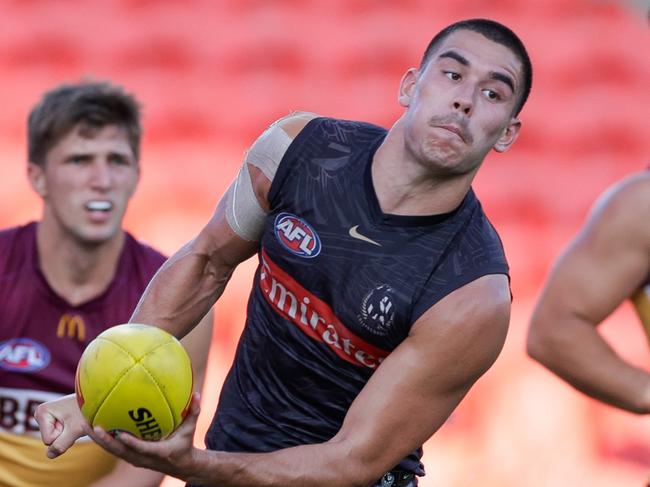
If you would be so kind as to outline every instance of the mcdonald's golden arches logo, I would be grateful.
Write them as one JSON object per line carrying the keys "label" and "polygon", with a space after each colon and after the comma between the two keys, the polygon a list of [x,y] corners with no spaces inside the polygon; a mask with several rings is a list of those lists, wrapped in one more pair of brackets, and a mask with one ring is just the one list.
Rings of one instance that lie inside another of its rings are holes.
{"label": "mcdonald's golden arches logo", "polygon": [[84,341],[86,333],[85,330],[85,323],[82,317],[78,315],[63,314],[59,321],[57,329],[57,337],[61,338],[66,337],[71,338],[76,337],[80,341]]}

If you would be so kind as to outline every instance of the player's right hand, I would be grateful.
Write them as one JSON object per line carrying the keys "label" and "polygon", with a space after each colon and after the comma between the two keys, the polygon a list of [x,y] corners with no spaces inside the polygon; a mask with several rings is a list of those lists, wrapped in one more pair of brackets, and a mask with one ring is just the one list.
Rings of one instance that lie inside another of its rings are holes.
{"label": "player's right hand", "polygon": [[86,421],[79,408],[74,393],[61,398],[43,403],[38,406],[35,411],[34,416],[39,426],[41,437],[44,444],[47,445],[47,457],[53,459],[64,453],[79,437],[84,436],[83,426]]}

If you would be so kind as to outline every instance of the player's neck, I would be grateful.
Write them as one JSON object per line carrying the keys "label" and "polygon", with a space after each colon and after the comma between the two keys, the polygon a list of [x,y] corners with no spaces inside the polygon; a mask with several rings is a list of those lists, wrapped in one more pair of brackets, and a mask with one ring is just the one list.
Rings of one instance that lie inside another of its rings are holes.
{"label": "player's neck", "polygon": [[407,152],[401,131],[393,128],[375,154],[372,167],[372,176],[374,188],[381,208],[384,213],[404,215],[431,215],[448,213],[458,207],[469,190],[476,171],[454,177],[438,177],[430,173]]}
{"label": "player's neck", "polygon": [[101,244],[92,246],[84,245],[60,227],[47,221],[41,221],[37,229],[37,246],[40,269],[49,285],[57,294],[73,305],[78,305],[88,301],[98,296],[108,288],[114,276],[124,241],[124,232],[120,232],[113,238]]}

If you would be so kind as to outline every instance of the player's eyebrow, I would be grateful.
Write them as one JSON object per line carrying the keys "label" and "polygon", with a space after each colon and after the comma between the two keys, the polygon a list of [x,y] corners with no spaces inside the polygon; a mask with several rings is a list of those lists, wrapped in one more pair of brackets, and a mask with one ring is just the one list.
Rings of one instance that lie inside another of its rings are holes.
{"label": "player's eyebrow", "polygon": [[439,58],[450,58],[455,60],[461,64],[465,66],[469,66],[470,62],[464,57],[458,53],[452,50],[448,50],[450,51],[446,51],[439,56]]}
{"label": "player's eyebrow", "polygon": [[71,161],[69,160],[77,159],[88,160],[93,158],[92,154],[84,152],[78,151],[80,152],[73,152],[67,155],[66,160]]}
{"label": "player's eyebrow", "polygon": [[514,83],[512,79],[508,76],[502,73],[498,72],[490,72],[490,78],[504,83],[510,88],[513,93],[515,92]]}
{"label": "player's eyebrow", "polygon": [[[514,94],[515,91],[514,82],[511,77],[507,75],[500,72],[493,72],[495,71],[489,73],[489,77],[494,80],[502,82],[508,86]],[[454,60],[464,66],[470,66],[471,63],[467,59],[457,52],[452,50],[448,50],[440,54],[439,58],[449,58]]]}

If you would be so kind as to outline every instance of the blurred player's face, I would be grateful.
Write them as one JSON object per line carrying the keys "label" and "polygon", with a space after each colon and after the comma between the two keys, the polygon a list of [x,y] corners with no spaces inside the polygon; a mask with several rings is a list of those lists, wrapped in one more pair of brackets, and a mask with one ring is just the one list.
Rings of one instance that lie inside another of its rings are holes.
{"label": "blurred player's face", "polygon": [[514,110],[521,91],[521,63],[513,52],[505,46],[494,42],[475,32],[461,29],[451,34],[441,42],[422,71],[413,68],[406,73],[401,84],[399,102],[408,109],[403,118],[406,149],[422,164],[437,174],[466,174],[478,168],[487,153],[492,149],[501,152],[507,150],[517,137],[520,123],[514,116]]}
{"label": "blurred player's face", "polygon": [[44,200],[43,222],[56,227],[63,234],[71,237],[82,245],[96,245],[110,240],[120,234],[122,221],[129,200],[135,190],[139,177],[139,165],[135,158],[124,129],[113,125],[91,129],[79,124],[50,149],[43,165],[29,164],[29,177],[33,187]]}

